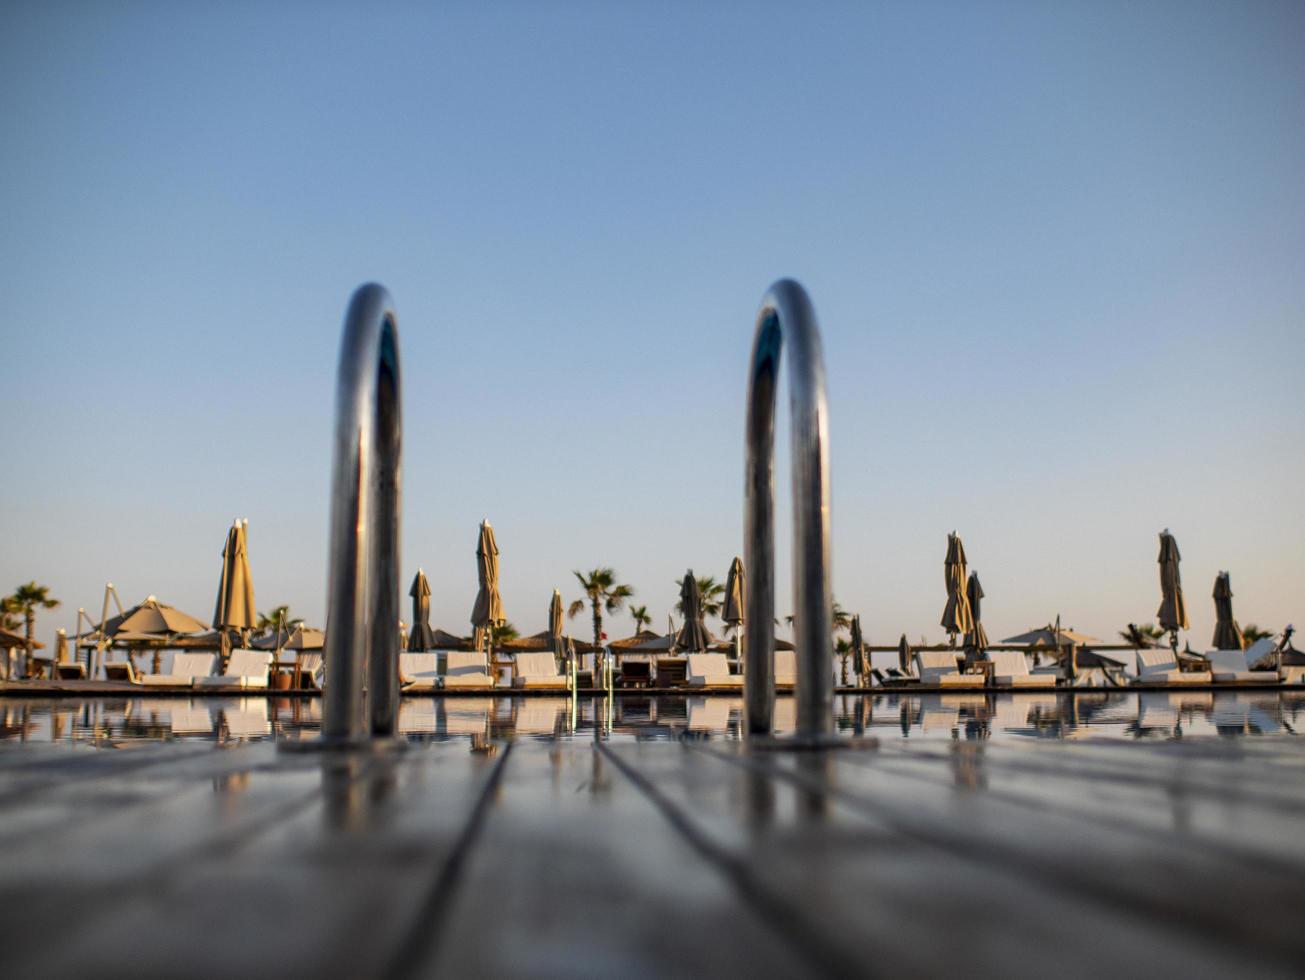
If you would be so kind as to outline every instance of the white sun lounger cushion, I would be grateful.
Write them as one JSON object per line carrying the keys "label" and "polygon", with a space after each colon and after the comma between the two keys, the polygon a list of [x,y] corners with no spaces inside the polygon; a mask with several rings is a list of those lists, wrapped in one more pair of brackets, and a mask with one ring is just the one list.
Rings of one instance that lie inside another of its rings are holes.
{"label": "white sun lounger cushion", "polygon": [[1044,675],[1033,675],[1029,671],[1025,655],[1019,651],[989,651],[988,658],[993,664],[993,683],[997,686],[1013,687],[1022,686],[1043,686],[1054,682],[1055,678]]}
{"label": "white sun lounger cushion", "polygon": [[197,679],[211,675],[215,667],[216,655],[205,653],[173,653],[167,673],[143,675],[139,678],[144,684],[154,686],[175,686],[188,687],[193,685]]}
{"label": "white sun lounger cushion", "polygon": [[726,655],[718,653],[690,654],[687,657],[687,678],[690,686],[699,687],[741,687],[743,683],[743,676],[730,674]]}
{"label": "white sun lounger cushion", "polygon": [[513,686],[521,688],[566,688],[567,680],[563,674],[559,673],[554,655],[548,652],[540,653],[520,653],[516,655],[513,682]]}
{"label": "white sun lounger cushion", "polygon": [[1135,683],[1208,684],[1214,679],[1209,671],[1181,671],[1173,652],[1158,648],[1136,650],[1138,673]]}
{"label": "white sun lounger cushion", "polygon": [[949,687],[981,687],[984,683],[984,676],[976,674],[970,675],[960,673],[957,669],[957,659],[955,654],[949,651],[917,651],[916,655],[918,675],[922,684]]}
{"label": "white sun lounger cushion", "polygon": [[1277,683],[1279,679],[1276,670],[1256,670],[1253,665],[1263,658],[1264,654],[1251,648],[1245,651],[1229,650],[1210,651],[1205,656],[1211,665],[1214,681],[1222,683],[1250,684],[1261,683],[1270,684]]}
{"label": "white sun lounger cushion", "polygon": [[1247,669],[1252,670],[1270,670],[1274,665],[1271,656],[1277,648],[1277,641],[1272,637],[1264,637],[1245,649],[1243,653]]}
{"label": "white sun lounger cushion", "polygon": [[446,669],[443,682],[445,688],[458,687],[488,687],[493,685],[493,679],[487,669],[485,654],[477,652],[452,652],[446,653]]}
{"label": "white sun lounger cushion", "polygon": [[409,689],[434,689],[439,685],[438,654],[429,652],[420,652],[416,653],[399,653],[399,670],[401,682]]}
{"label": "white sun lounger cushion", "polygon": [[268,673],[272,660],[272,652],[238,649],[231,652],[226,669],[222,675],[200,677],[195,680],[196,687],[213,688],[266,688],[268,684]]}
{"label": "white sun lounger cushion", "polygon": [[139,676],[130,660],[124,661],[108,661],[104,663],[103,668],[106,680],[136,684],[140,683]]}
{"label": "white sun lounger cushion", "polygon": [[792,687],[796,685],[797,673],[796,651],[776,650],[774,654],[774,671],[775,683],[777,687]]}

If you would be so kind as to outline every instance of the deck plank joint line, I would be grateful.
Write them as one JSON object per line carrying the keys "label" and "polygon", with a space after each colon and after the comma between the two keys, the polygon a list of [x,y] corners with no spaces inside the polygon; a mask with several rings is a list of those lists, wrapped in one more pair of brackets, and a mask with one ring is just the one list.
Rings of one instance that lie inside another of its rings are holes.
{"label": "deck plank joint line", "polygon": [[891,832],[984,868],[1022,875],[1048,889],[1081,901],[1091,899],[1107,909],[1124,909],[1152,920],[1157,928],[1177,928],[1187,936],[1197,930],[1258,951],[1278,966],[1299,967],[1300,943],[1264,929],[1258,934],[1231,920],[1219,909],[1194,900],[1180,908],[1181,924],[1157,916],[1158,908],[1151,898],[1099,874],[1092,867],[1073,860],[1054,862],[1045,857],[1030,861],[1030,855],[990,838],[982,851],[967,846],[961,838],[922,829],[892,809],[848,790],[822,785],[818,780],[773,766],[767,762],[695,745],[694,750],[749,770],[781,780],[808,793],[839,802],[859,814],[882,822]]}
{"label": "deck plank joint line", "polygon": [[514,743],[508,741],[503,747],[485,784],[449,853],[415,912],[411,924],[379,976],[399,980],[424,974],[424,968],[438,957],[443,928],[456,895],[469,855],[480,837],[489,807],[501,782]]}
{"label": "deck plank joint line", "polygon": [[645,777],[602,742],[593,745],[644,795],[686,842],[725,877],[744,905],[752,910],[764,924],[777,931],[820,976],[874,976],[865,960],[846,955],[831,946],[828,936],[808,922],[803,911],[779,898],[751,871],[746,862],[730,854],[715,844],[695,827],[692,820]]}

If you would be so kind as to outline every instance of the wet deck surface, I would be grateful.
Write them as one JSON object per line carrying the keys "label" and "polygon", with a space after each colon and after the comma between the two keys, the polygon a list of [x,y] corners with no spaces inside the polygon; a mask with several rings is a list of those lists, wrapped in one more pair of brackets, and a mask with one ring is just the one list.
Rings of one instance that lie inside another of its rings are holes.
{"label": "wet deck surface", "polygon": [[815,754],[756,752],[721,731],[647,740],[600,732],[494,740],[489,754],[464,737],[417,737],[403,751],[349,756],[282,751],[268,740],[0,744],[0,940],[7,976],[533,976],[1102,976],[1299,976],[1305,945],[1297,920],[1305,901],[1305,747],[1291,735],[1170,741],[877,739],[872,747]]}

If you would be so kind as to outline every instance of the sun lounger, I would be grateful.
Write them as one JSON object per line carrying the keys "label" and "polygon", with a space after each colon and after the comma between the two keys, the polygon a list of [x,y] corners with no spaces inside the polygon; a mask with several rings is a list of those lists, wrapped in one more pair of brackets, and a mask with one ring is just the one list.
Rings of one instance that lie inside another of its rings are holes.
{"label": "sun lounger", "polygon": [[512,687],[528,689],[565,689],[567,685],[567,677],[559,672],[554,655],[548,651],[538,653],[518,653],[515,658],[514,676],[512,682]]}
{"label": "sun lounger", "polygon": [[1138,674],[1134,681],[1135,684],[1210,684],[1214,679],[1209,671],[1181,671],[1173,651],[1161,648],[1154,649],[1140,649],[1136,651]]}
{"label": "sun lounger", "polygon": [[[323,653],[302,653],[299,660],[300,684],[302,688],[313,687],[320,689],[319,675],[322,673]],[[293,661],[290,666],[293,671]]]}
{"label": "sun lounger", "polygon": [[121,683],[140,684],[140,680],[133,663],[128,661],[112,661],[104,663],[103,668],[105,680]]}
{"label": "sun lounger", "polygon": [[1277,670],[1256,670],[1252,665],[1263,657],[1257,653],[1252,660],[1253,648],[1244,651],[1236,650],[1217,650],[1208,652],[1205,656],[1210,665],[1213,679],[1216,684],[1241,686],[1280,683]]}
{"label": "sun lounger", "polygon": [[446,669],[443,678],[444,689],[457,688],[492,688],[495,680],[488,671],[485,654],[478,652],[461,652],[449,651],[446,655]]}
{"label": "sun lounger", "polygon": [[652,682],[652,666],[650,662],[645,660],[630,660],[622,662],[619,684],[623,687],[649,687]]}
{"label": "sun lounger", "polygon": [[983,687],[985,678],[982,674],[963,674],[957,668],[957,659],[955,654],[949,651],[916,651],[917,674],[922,685],[934,685],[944,687]]}
{"label": "sun lounger", "polygon": [[400,682],[406,690],[412,691],[433,690],[439,687],[438,653],[420,652],[422,653],[399,653],[399,666]]}
{"label": "sun lounger", "polygon": [[140,680],[145,686],[161,686],[192,687],[198,678],[213,675],[217,655],[206,653],[177,653],[171,654],[171,659],[167,673],[141,675]]}
{"label": "sun lounger", "polygon": [[697,688],[741,688],[743,684],[743,676],[730,674],[727,657],[719,652],[707,654],[688,654],[687,659],[687,676],[689,686]]}
{"label": "sun lounger", "polygon": [[687,662],[682,658],[672,657],[670,658],[659,658],[656,662],[656,686],[660,688],[680,687],[687,684]]}
{"label": "sun lounger", "polygon": [[87,679],[86,665],[82,663],[79,662],[75,663],[55,663],[56,678],[60,680],[83,680]]}
{"label": "sun lounger", "polygon": [[195,681],[195,687],[203,689],[251,689],[268,687],[268,673],[273,656],[272,652],[241,649],[231,651],[225,671],[221,675],[198,677]]}
{"label": "sun lounger", "polygon": [[988,660],[993,664],[992,673],[992,682],[995,687],[1043,686],[1055,683],[1055,679],[1030,673],[1025,655],[1020,651],[988,651]]}
{"label": "sun lounger", "polygon": [[902,672],[899,668],[889,667],[884,670],[872,667],[871,676],[880,687],[900,687],[919,684],[919,678],[911,674]]}
{"label": "sun lounger", "polygon": [[797,673],[796,651],[784,650],[775,650],[774,655],[774,674],[776,690],[792,690],[796,687]]}

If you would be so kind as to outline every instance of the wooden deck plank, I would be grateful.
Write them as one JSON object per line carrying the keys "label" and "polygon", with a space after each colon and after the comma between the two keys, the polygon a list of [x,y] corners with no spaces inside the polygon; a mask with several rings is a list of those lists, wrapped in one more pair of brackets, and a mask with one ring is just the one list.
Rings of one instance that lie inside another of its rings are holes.
{"label": "wooden deck plank", "polygon": [[1165,844],[1181,838],[1185,845],[1217,853],[1238,864],[1269,865],[1305,873],[1305,850],[1284,848],[1282,842],[1294,839],[1305,816],[1305,798],[1295,780],[1283,781],[1268,767],[1255,765],[1249,758],[1224,763],[1222,773],[1196,772],[1180,757],[1171,759],[1167,771],[1155,766],[1120,765],[1118,761],[1084,758],[1092,749],[1078,745],[1068,751],[1054,746],[1010,752],[997,745],[960,743],[948,749],[923,752],[899,752],[889,745],[876,759],[877,769],[896,778],[925,780],[939,786],[956,785],[955,769],[969,766],[987,796],[1033,810],[1045,810],[1116,831],[1142,834]]}
{"label": "wooden deck plank", "polygon": [[344,975],[353,976],[869,975],[1084,976],[1180,973],[1186,976],[1290,976],[1305,957],[1305,943],[1289,926],[1305,875],[1296,832],[1305,809],[1305,744],[1289,736],[1164,742],[882,739],[876,750],[770,754],[694,726],[691,705],[682,703],[685,739],[550,737],[557,722],[518,719],[517,704],[487,727],[502,732],[540,730],[487,755],[465,738],[415,739],[404,752],[341,755],[279,751],[273,743],[146,742],[124,747],[0,745],[0,947],[13,974],[58,977],[129,971],[135,977]]}
{"label": "wooden deck plank", "polygon": [[[705,833],[718,835],[722,846],[754,851],[758,872],[771,888],[786,889],[805,907],[821,909],[836,936],[861,936],[877,962],[907,973],[942,973],[962,963],[980,975],[1033,975],[1049,971],[1076,976],[1136,972],[1139,956],[1171,970],[1203,976],[1234,968],[1273,975],[1279,963],[1242,952],[1219,939],[1208,942],[1184,933],[1182,944],[1168,942],[1164,927],[1126,906],[1080,890],[1042,872],[1029,855],[993,855],[974,848],[963,832],[933,836],[848,798],[845,791],[831,792],[828,775],[792,778],[796,766],[828,765],[841,781],[843,760],[857,758],[860,753],[836,753],[834,759],[749,757],[729,749],[704,749],[734,761],[746,775],[745,781],[701,781],[688,766],[661,770],[659,784]],[[756,799],[754,841],[738,841],[729,814],[748,798]],[[1168,914],[1163,902],[1149,909],[1159,918]],[[779,789],[769,779],[784,774]]]}
{"label": "wooden deck plank", "polygon": [[[30,867],[5,869],[3,894],[10,908],[19,896],[56,895],[55,910],[38,903],[1,930],[15,938],[42,936],[41,923],[71,917],[79,926],[60,944],[10,943],[16,961],[40,976],[77,976],[101,961],[131,963],[135,976],[174,976],[196,949],[213,975],[374,975],[410,927],[405,914],[443,866],[492,767],[468,758],[466,744],[446,743],[389,758],[345,759],[251,751],[245,778],[219,785],[197,772],[189,785],[147,823],[148,837],[133,836],[124,821],[75,842],[56,869],[48,869],[50,853]],[[141,813],[130,819],[140,829]]]}
{"label": "wooden deck plank", "polygon": [[[1022,948],[1026,953],[1037,930],[1046,931],[1049,955],[1072,950],[1075,962],[1101,971],[1123,951],[1176,971],[1239,970],[1243,975],[1280,972],[1300,959],[1302,942],[1275,922],[1273,910],[1290,904],[1299,893],[1300,876],[1284,870],[1242,867],[1200,850],[1095,827],[1090,821],[1030,808],[989,796],[973,778],[973,759],[958,758],[950,765],[951,785],[931,784],[879,771],[872,753],[840,752],[824,760],[825,769],[805,769],[802,756],[730,754],[737,765],[781,776],[829,808],[845,807],[906,845],[917,844],[952,856],[945,892],[934,894],[948,920],[964,918],[954,890],[971,878],[988,885],[1012,875],[1019,886],[1014,893],[980,893],[972,898],[986,916],[1019,923]],[[1056,936],[1055,929],[1065,921],[1083,926],[1096,919],[1096,929]],[[1103,929],[1112,937],[1109,946],[1087,936]],[[1049,916],[1045,910],[1058,904],[1063,914]],[[1110,968],[1128,970],[1126,962]]]}
{"label": "wooden deck plank", "polygon": [[[567,977],[748,975],[797,977],[818,975],[817,965],[750,913],[727,881],[672,832],[648,800],[585,740],[553,744],[519,744],[467,870],[438,948],[422,975]],[[679,755],[679,745],[667,744],[661,750]]]}

